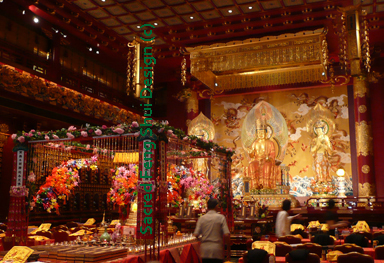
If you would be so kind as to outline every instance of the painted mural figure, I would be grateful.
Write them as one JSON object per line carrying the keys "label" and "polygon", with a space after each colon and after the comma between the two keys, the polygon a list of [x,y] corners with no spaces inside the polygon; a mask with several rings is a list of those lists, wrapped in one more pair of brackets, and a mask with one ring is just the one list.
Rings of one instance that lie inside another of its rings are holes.
{"label": "painted mural figure", "polygon": [[250,157],[254,160],[249,164],[249,175],[251,178],[251,188],[273,188],[275,180],[274,175],[275,160],[276,156],[273,142],[266,136],[267,132],[265,123],[262,120],[258,119],[256,121],[256,139],[249,150]]}
{"label": "painted mural figure", "polygon": [[331,182],[330,169],[331,165],[329,160],[332,155],[332,148],[330,140],[325,131],[326,129],[326,124],[323,120],[318,120],[314,126],[314,132],[316,136],[312,141],[311,146],[311,151],[314,159],[313,168],[316,174],[316,179],[317,183],[327,182]]}

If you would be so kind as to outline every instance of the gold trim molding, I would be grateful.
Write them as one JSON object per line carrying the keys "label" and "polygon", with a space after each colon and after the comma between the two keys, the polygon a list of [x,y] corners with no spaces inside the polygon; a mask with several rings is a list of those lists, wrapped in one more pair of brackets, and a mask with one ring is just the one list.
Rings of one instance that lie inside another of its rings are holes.
{"label": "gold trim molding", "polygon": [[368,156],[369,154],[373,154],[372,138],[371,131],[371,125],[367,124],[367,122],[365,121],[359,122],[361,123],[356,122],[356,128],[357,156]]}
{"label": "gold trim molding", "polygon": [[353,78],[354,93],[354,97],[355,99],[359,97],[360,98],[362,98],[366,96],[369,96],[368,82],[365,77],[362,76],[358,76]]}
{"label": "gold trim molding", "polygon": [[374,196],[376,191],[375,190],[375,184],[371,184],[367,182],[363,183],[359,183],[358,186],[358,193],[359,197],[363,197]]}
{"label": "gold trim molding", "polygon": [[313,82],[318,82],[323,79],[326,72],[328,53],[326,39],[326,32],[323,28],[313,31],[307,31],[294,34],[285,34],[278,36],[265,37],[258,39],[251,39],[207,46],[200,46],[186,49],[190,53],[191,63],[191,74],[197,78],[212,90],[229,90],[262,86],[280,85]]}

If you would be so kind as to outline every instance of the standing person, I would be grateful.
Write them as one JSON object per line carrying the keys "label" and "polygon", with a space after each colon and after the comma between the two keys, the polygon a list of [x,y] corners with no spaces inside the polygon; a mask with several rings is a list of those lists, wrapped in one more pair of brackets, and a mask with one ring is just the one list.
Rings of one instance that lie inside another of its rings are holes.
{"label": "standing person", "polygon": [[278,237],[290,235],[290,227],[292,219],[298,218],[302,216],[299,214],[290,217],[288,213],[291,208],[291,201],[287,199],[283,201],[282,207],[282,211],[281,211],[277,214],[276,221],[276,236]]}
{"label": "standing person", "polygon": [[325,214],[325,221],[328,226],[328,234],[334,236],[335,236],[335,228],[347,227],[347,222],[338,220],[338,216],[336,211],[335,202],[332,198],[328,201],[328,205],[327,210]]}
{"label": "standing person", "polygon": [[227,246],[228,252],[228,258],[230,258],[230,233],[226,222],[226,218],[222,215],[217,213],[217,209],[218,201],[215,199],[210,199],[207,203],[208,208],[208,212],[204,215],[199,218],[197,222],[196,228],[193,234],[198,238],[200,238],[201,243],[201,247],[200,249],[201,253],[202,263],[222,263],[224,260],[224,249],[223,238]]}

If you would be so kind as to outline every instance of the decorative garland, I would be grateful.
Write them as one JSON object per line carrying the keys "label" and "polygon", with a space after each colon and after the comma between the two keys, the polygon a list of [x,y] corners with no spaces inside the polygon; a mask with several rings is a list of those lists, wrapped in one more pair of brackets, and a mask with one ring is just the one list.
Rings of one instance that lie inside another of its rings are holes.
{"label": "decorative garland", "polygon": [[70,160],[62,163],[60,166],[56,167],[52,170],[52,174],[47,177],[45,184],[42,185],[34,198],[33,206],[31,203],[31,211],[36,204],[41,204],[45,210],[50,213],[55,209],[56,214],[60,215],[59,210],[59,205],[58,200],[61,199],[65,202],[68,197],[72,192],[73,189],[79,184],[80,180],[77,169],[80,169],[84,167],[89,167],[93,170],[97,169],[96,162],[97,164],[97,156],[94,156],[90,159]]}
{"label": "decorative garland", "polygon": [[[22,143],[30,141],[39,140],[53,141],[60,139],[67,139],[84,138],[93,136],[114,135],[120,135],[128,133],[134,133],[137,138],[140,134],[140,128],[138,122],[134,121],[130,125],[126,124],[120,124],[116,126],[106,127],[108,126],[91,126],[87,124],[85,128],[78,129],[72,125],[67,129],[63,128],[60,130],[43,132],[32,130],[28,132],[20,131],[18,133],[11,136],[15,143]],[[156,132],[160,139],[168,140],[168,138],[177,138],[188,142],[204,150],[207,154],[211,154],[211,151],[226,154],[226,156],[230,158],[234,153],[233,149],[220,146],[211,140],[207,140],[191,135],[187,135],[181,130],[168,125],[168,121],[164,121],[160,123],[155,121],[151,121],[152,126],[152,130]]]}

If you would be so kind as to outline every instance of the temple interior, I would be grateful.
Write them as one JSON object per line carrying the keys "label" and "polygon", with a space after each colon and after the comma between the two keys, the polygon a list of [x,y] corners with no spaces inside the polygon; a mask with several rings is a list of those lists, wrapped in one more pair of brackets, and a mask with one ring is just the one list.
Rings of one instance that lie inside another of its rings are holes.
{"label": "temple interior", "polygon": [[[295,262],[384,262],[384,186],[384,61],[384,0],[54,0],[0,0],[0,201],[0,262],[87,262],[142,263],[146,262],[179,263],[236,262],[242,263]],[[207,257],[207,231],[201,233],[200,218],[214,218],[211,209],[219,213],[231,234],[221,229],[220,257]],[[282,227],[282,213],[287,216]]]}

